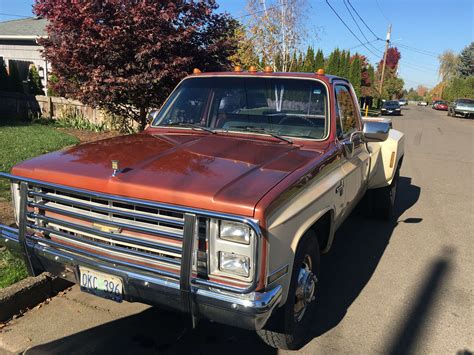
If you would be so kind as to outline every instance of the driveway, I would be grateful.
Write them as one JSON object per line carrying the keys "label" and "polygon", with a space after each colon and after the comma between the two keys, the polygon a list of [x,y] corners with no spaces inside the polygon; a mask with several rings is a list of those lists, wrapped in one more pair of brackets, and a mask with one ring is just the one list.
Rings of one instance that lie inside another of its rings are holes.
{"label": "driveway", "polygon": [[[355,354],[389,353],[470,354],[474,351],[473,294],[474,180],[474,121],[448,117],[445,112],[410,105],[403,108],[403,116],[393,118],[394,127],[406,133],[406,152],[401,174],[396,219],[390,223],[367,219],[356,213],[338,230],[332,251],[322,258],[318,316],[312,329],[313,339],[298,354],[350,353]],[[42,353],[164,353],[277,354],[276,350],[265,346],[254,333],[201,320],[193,331],[186,316],[138,304],[126,303],[118,304],[90,296],[73,288],[5,325],[0,333],[0,348],[13,352]]]}

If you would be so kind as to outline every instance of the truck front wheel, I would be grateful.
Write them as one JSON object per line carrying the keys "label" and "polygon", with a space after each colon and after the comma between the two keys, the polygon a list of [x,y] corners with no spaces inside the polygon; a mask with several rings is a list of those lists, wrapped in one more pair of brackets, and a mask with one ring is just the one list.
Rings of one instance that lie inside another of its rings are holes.
{"label": "truck front wheel", "polygon": [[264,342],[275,348],[289,350],[295,350],[301,348],[306,342],[315,312],[317,297],[318,282],[320,266],[320,254],[317,236],[314,232],[308,232],[300,242],[296,251],[295,260],[287,300],[284,306],[277,310],[270,320],[266,328],[258,331],[257,332]]}

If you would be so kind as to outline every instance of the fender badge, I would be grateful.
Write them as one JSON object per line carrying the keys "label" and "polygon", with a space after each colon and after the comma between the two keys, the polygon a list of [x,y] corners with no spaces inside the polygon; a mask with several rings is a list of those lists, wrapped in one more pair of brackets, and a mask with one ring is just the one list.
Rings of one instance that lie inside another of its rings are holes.
{"label": "fender badge", "polygon": [[114,227],[101,224],[97,223],[93,223],[92,226],[96,229],[106,233],[120,233],[121,231],[122,230],[118,227]]}
{"label": "fender badge", "polygon": [[112,176],[116,176],[119,171],[119,160],[112,160],[111,163],[113,171]]}

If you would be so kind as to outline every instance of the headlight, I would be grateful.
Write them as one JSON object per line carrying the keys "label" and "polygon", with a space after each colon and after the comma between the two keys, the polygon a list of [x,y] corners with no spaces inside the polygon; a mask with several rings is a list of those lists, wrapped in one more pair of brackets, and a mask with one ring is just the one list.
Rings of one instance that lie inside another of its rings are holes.
{"label": "headlight", "polygon": [[383,108],[380,110],[385,111],[386,111],[386,108]]}
{"label": "headlight", "polygon": [[396,108],[397,111],[400,111],[400,108]]}
{"label": "headlight", "polygon": [[238,221],[212,218],[209,223],[209,245],[208,249],[209,257],[209,276],[216,278],[217,282],[225,282],[231,278],[233,283],[237,279],[241,282],[251,283],[255,279],[258,260],[258,254],[257,250],[259,243],[259,236],[251,225],[243,222]]}
{"label": "headlight", "polygon": [[233,273],[247,278],[250,274],[250,259],[249,257],[237,254],[226,252],[221,251],[219,254],[219,268],[221,271]]}
{"label": "headlight", "polygon": [[19,184],[17,183],[12,183],[11,186],[11,192],[13,208],[14,212],[14,216],[16,224],[19,225],[19,217],[20,201],[20,197]]}
{"label": "headlight", "polygon": [[222,239],[234,242],[248,245],[250,242],[250,229],[247,225],[240,223],[236,222],[224,221],[220,221],[219,237]]}

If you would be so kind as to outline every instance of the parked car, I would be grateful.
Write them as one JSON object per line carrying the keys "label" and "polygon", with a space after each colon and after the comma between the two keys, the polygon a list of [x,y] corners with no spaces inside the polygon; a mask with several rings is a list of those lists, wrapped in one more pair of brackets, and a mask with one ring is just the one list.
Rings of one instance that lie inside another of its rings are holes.
{"label": "parked car", "polygon": [[438,110],[442,110],[447,111],[448,109],[448,104],[444,101],[440,101],[438,102],[434,105],[434,109]]}
{"label": "parked car", "polygon": [[399,99],[398,101],[400,106],[403,106],[408,105],[408,100],[406,99]]}
{"label": "parked car", "polygon": [[456,99],[448,108],[448,116],[455,116],[459,115],[465,118],[473,117],[474,115],[474,99]]}
{"label": "parked car", "polygon": [[417,105],[419,106],[423,106],[427,107],[428,106],[428,102],[424,101],[418,101]]}
{"label": "parked car", "polygon": [[432,102],[432,109],[436,109],[436,106],[439,104],[445,102],[441,100],[436,100]]}
{"label": "parked car", "polygon": [[0,224],[0,243],[23,257],[32,276],[45,271],[79,284],[82,291],[119,301],[126,300],[166,306],[188,313],[194,324],[199,317],[256,331],[266,343],[276,348],[297,349],[305,343],[305,334],[318,319],[314,318],[320,284],[320,254],[329,251],[336,231],[364,195],[371,201],[367,206],[378,217],[390,220],[394,207],[401,165],[403,160],[405,135],[383,122],[363,122],[352,85],[345,79],[321,73],[272,73],[269,67],[265,73],[247,72],[201,73],[197,70],[180,83],[144,132],[87,143],[20,163],[8,174],[0,174],[11,181],[12,197],[18,229]]}
{"label": "parked car", "polygon": [[401,109],[398,101],[392,100],[387,101],[383,102],[381,109],[381,114],[384,115],[401,115]]}

